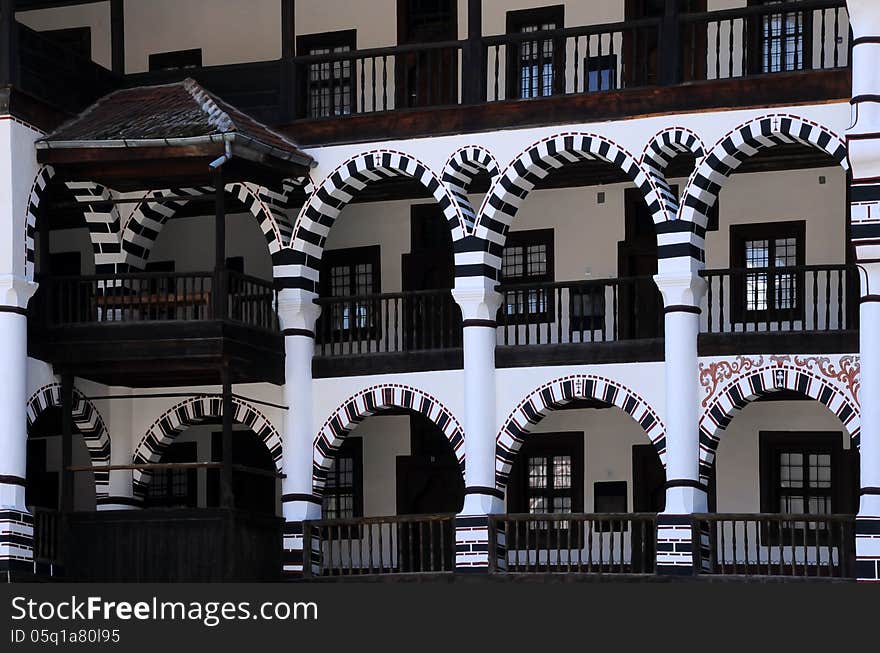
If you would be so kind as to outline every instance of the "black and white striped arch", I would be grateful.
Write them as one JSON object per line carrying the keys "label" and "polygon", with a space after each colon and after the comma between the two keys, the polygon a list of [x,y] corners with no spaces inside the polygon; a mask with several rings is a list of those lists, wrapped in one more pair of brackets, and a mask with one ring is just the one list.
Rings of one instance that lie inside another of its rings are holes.
{"label": "black and white striped arch", "polygon": [[318,497],[323,494],[327,473],[333,461],[333,455],[342,444],[345,437],[369,416],[390,408],[400,408],[421,414],[435,424],[444,434],[451,446],[463,475],[465,464],[464,434],[460,423],[449,410],[436,398],[414,387],[398,384],[380,384],[365,389],[348,398],[324,423],[314,442],[313,477],[314,492]]}
{"label": "black and white striped arch", "polygon": [[700,443],[700,477],[702,483],[708,485],[721,437],[738,412],[751,402],[763,396],[782,390],[792,391],[820,402],[836,415],[852,438],[853,446],[858,446],[860,429],[860,412],[858,404],[849,398],[844,391],[807,367],[786,362],[777,362],[757,369],[753,369],[733,379],[718,391],[706,406],[699,423]]}
{"label": "black and white striped arch", "polygon": [[583,399],[593,399],[621,408],[640,425],[659,454],[661,461],[665,467],[666,451],[665,426],[655,410],[639,395],[611,379],[591,374],[576,374],[562,377],[541,386],[530,393],[511,413],[496,438],[496,487],[503,491],[507,484],[512,466],[525,438],[549,412],[574,400]]}
{"label": "black and white striped arch", "polygon": [[329,232],[342,210],[370,183],[396,177],[408,177],[418,181],[439,204],[444,214],[454,242],[459,242],[469,234],[472,225],[465,221],[450,190],[430,168],[410,155],[395,151],[380,149],[360,154],[348,160],[332,172],[312,195],[296,221],[292,245],[281,253],[275,272],[281,286],[302,288],[313,292],[317,291],[320,261]]}
{"label": "black and white striped arch", "polygon": [[[164,452],[177,436],[191,426],[210,420],[222,418],[222,397],[215,395],[207,395],[188,399],[167,410],[152,424],[138,444],[133,455],[133,464],[159,463]],[[233,397],[233,421],[250,429],[263,441],[272,457],[277,471],[281,472],[282,450],[282,438],[269,419],[253,406],[241,399]],[[150,482],[150,472],[136,469],[133,473],[134,496],[143,497]]]}
{"label": "black and white striped arch", "polygon": [[[93,467],[104,467],[110,464],[111,443],[108,431],[98,409],[78,390],[73,387],[72,406],[72,421],[77,430],[81,433],[89,454]],[[47,408],[60,408],[62,404],[61,384],[47,384],[33,393],[27,404],[27,425],[28,431]],[[109,487],[109,471],[95,471],[95,492],[98,499],[108,495]]]}

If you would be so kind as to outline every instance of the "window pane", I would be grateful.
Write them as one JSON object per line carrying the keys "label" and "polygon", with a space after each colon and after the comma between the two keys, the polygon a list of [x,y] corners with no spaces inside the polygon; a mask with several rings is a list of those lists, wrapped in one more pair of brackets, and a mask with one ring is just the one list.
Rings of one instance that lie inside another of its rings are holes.
{"label": "window pane", "polygon": [[570,456],[554,456],[553,461],[553,484],[555,490],[571,489],[572,485],[572,462]]}
{"label": "window pane", "polygon": [[747,268],[761,268],[768,267],[769,263],[769,241],[765,240],[751,240],[745,242],[745,259]]}
{"label": "window pane", "polygon": [[547,488],[547,459],[543,457],[529,458],[529,488],[542,489]]}

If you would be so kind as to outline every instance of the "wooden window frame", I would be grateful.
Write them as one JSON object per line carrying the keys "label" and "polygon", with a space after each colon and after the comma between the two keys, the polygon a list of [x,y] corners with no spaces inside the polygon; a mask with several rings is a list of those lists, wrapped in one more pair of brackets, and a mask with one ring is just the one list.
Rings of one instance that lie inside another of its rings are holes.
{"label": "wooden window frame", "polygon": [[[352,268],[350,273],[349,290],[355,286],[356,265],[368,263],[373,266],[372,287],[369,294],[379,294],[381,290],[381,247],[377,245],[359,247],[345,248],[325,251],[321,261],[320,284],[320,294],[322,298],[332,299],[332,268],[342,266],[348,266]],[[328,328],[318,328],[319,333],[329,333],[334,337],[340,337],[344,334],[348,334],[357,339],[377,339],[381,333],[381,310],[370,304],[366,304],[367,326],[361,327],[353,325],[347,328],[337,328],[331,323]],[[332,321],[332,311],[327,311],[319,319]]]}
{"label": "wooden window frame", "polygon": [[[334,462],[328,473],[328,481],[330,472],[336,470],[335,462],[339,458],[351,458],[353,462],[352,468],[353,480],[350,492],[353,497],[352,519],[357,519],[363,517],[363,438],[347,436],[340,447],[333,455]],[[322,502],[322,519],[345,519],[337,517],[329,517],[326,513],[326,499],[330,496],[339,496],[349,493],[349,485],[344,488],[335,487],[331,488],[326,482]],[[358,524],[341,529],[337,535],[338,538],[352,540],[361,539],[363,535],[363,528]],[[331,537],[335,534],[330,532]]]}
{"label": "wooden window frame", "polygon": [[[163,477],[166,491],[162,498],[151,498],[150,491],[147,491],[145,499],[145,507],[167,507],[178,508],[182,506],[189,508],[197,508],[199,500],[198,475],[196,468],[182,470],[166,469],[156,471],[150,480],[150,484],[156,483],[159,476]],[[171,451],[187,452],[185,456],[190,463],[198,460],[197,442],[172,442],[162,455],[165,459],[170,453],[172,457],[177,458]],[[185,473],[188,492],[185,503],[173,502],[174,496],[168,491],[173,484],[172,478],[177,471]]]}
{"label": "wooden window frame", "polygon": [[[358,99],[356,79],[356,61],[351,61],[349,65],[349,76],[334,77],[333,62],[330,66],[331,75],[326,81],[321,79],[321,84],[316,85],[312,83],[310,77],[310,67],[324,65],[320,63],[308,64],[304,66],[300,82],[300,90],[302,106],[307,118],[334,118],[351,115],[357,112],[357,103]],[[296,36],[296,48],[299,56],[308,56],[311,50],[318,49],[327,49],[332,50],[339,47],[348,47],[353,57],[357,47],[357,29],[316,33]],[[312,95],[314,89],[328,87],[332,90],[336,88],[337,79],[342,81],[341,87],[345,89],[345,83],[347,79],[350,101],[348,113],[335,113],[334,100],[335,96],[331,91],[330,98],[329,113],[317,115],[313,110]]]}
{"label": "wooden window frame", "polygon": [[739,274],[733,277],[731,283],[731,315],[734,323],[776,322],[779,318],[788,321],[804,320],[805,314],[805,275],[801,273],[793,273],[795,284],[795,304],[793,308],[785,309],[780,313],[775,307],[775,286],[776,280],[774,258],[775,240],[781,238],[795,238],[797,242],[796,257],[796,267],[804,266],[806,257],[806,220],[794,221],[736,224],[730,225],[729,237],[730,255],[730,267],[737,270],[746,270],[745,251],[745,242],[752,240],[767,240],[770,247],[768,258],[769,266],[765,268],[751,268],[757,273],[764,271],[767,275],[767,309],[748,310],[746,293],[745,274]]}
{"label": "wooden window frame", "polygon": [[[831,456],[831,486],[828,492],[831,502],[831,511],[827,514],[839,514],[841,506],[846,503],[844,480],[846,476],[844,449],[842,444],[843,434],[838,431],[759,431],[759,479],[761,512],[781,514],[779,507],[782,490],[780,486],[780,471],[778,458],[781,453],[792,452],[807,455],[813,453],[827,454]],[[802,528],[794,529],[763,523],[761,530],[761,537],[763,545],[791,545],[796,541],[795,532],[802,533]],[[830,533],[826,530],[817,532],[819,543],[828,543]],[[809,497],[808,487],[803,487],[799,493]],[[793,514],[792,522],[799,521]]]}
{"label": "wooden window frame", "polygon": [[[153,72],[167,70],[176,70],[200,68],[203,67],[203,53],[201,48],[187,49],[156,53],[152,53],[148,55],[148,71]],[[179,62],[183,59],[183,63]],[[188,60],[190,57],[192,61]]]}
{"label": "wooden window frame", "polygon": [[555,298],[553,289],[538,291],[544,295],[545,310],[538,312],[515,312],[504,315],[507,309],[506,292],[515,292],[516,286],[537,283],[553,283],[555,279],[555,254],[554,250],[555,232],[554,228],[509,231],[502,252],[502,273],[503,267],[504,251],[512,247],[519,247],[523,249],[524,265],[527,248],[543,244],[546,248],[546,272],[542,275],[524,275],[513,281],[502,277],[502,285],[508,289],[504,294],[502,305],[499,309],[499,322],[512,325],[517,324],[544,324],[555,320]]}
{"label": "wooden window frame", "polygon": [[[507,11],[506,16],[506,31],[508,35],[522,33],[523,26],[555,23],[557,31],[565,28],[565,4],[558,4],[532,8]],[[538,48],[543,48],[543,41],[531,41],[525,40],[507,45],[507,69],[506,74],[507,98],[519,100],[549,97],[544,94],[543,71],[539,71],[538,93],[534,96],[522,97],[522,68],[521,49],[525,43],[538,43]],[[553,38],[553,57],[551,62],[553,74],[550,96],[565,94],[565,38]]]}
{"label": "wooden window frame", "polygon": [[[583,513],[584,505],[584,481],[585,465],[583,432],[558,432],[554,433],[537,433],[529,435],[525,440],[515,460],[508,485],[509,493],[509,512],[516,514],[529,514],[529,498],[537,493],[552,498],[551,490],[535,493],[529,488],[528,459],[537,457],[570,456],[572,461],[570,494],[571,498],[571,514]],[[535,536],[538,543],[543,541],[546,545],[549,536],[552,544],[557,534],[568,532],[567,528],[552,529],[536,529],[530,532]],[[572,546],[582,546],[583,528],[576,527],[572,541]],[[546,513],[550,514],[568,514],[566,513]]]}
{"label": "wooden window frame", "polygon": [[[748,20],[746,28],[749,34],[748,43],[742,46],[748,48],[749,64],[749,73],[753,75],[761,75],[807,71],[813,69],[813,9],[800,11],[778,12],[781,16],[794,15],[800,15],[800,34],[802,42],[803,67],[788,69],[783,65],[779,71],[773,71],[765,68],[763,58],[765,38],[764,33],[764,22],[770,15],[755,16]],[[748,0],[747,7],[770,6],[787,0]],[[780,41],[788,40],[786,35],[778,37]]]}

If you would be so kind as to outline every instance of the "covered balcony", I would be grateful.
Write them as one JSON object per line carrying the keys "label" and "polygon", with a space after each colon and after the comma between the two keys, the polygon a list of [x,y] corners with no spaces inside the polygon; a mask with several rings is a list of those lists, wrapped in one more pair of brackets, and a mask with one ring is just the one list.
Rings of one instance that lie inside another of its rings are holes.
{"label": "covered balcony", "polygon": [[[483,25],[501,22],[495,8],[474,0],[467,2],[467,29],[452,3],[438,3],[437,15],[428,18],[441,27],[423,34],[415,28],[399,33],[397,43],[360,48],[353,42],[314,43],[295,31],[296,2],[289,1],[282,16],[281,58],[204,66],[200,62],[125,74],[124,21],[120,2],[112,7],[113,71],[104,68],[49,34],[44,35],[12,19],[12,11],[33,8],[29,0],[6,0],[2,6],[4,42],[11,45],[0,59],[0,86],[9,84],[22,94],[12,103],[48,129],[112,89],[178,81],[187,76],[267,123],[285,126],[304,145],[545,124],[549,114],[557,122],[606,119],[647,113],[849,98],[849,24],[844,0],[804,0],[707,11],[707,2],[622,2],[611,14],[623,18],[612,22],[593,22],[572,5],[575,24],[559,15],[509,17],[507,33],[487,33]],[[307,11],[310,2],[299,0],[299,11]]]}

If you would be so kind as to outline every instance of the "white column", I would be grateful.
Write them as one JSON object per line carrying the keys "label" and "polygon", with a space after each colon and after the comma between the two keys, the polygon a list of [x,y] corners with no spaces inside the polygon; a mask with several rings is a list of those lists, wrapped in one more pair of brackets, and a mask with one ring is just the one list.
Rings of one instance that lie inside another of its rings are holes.
{"label": "white column", "polygon": [[[108,419],[107,427],[111,438],[110,449],[110,466],[132,465],[134,449],[140,436],[133,432],[132,416],[133,412],[133,400],[116,398],[107,402],[105,415]],[[133,470],[112,470],[109,474],[109,496],[99,500],[97,510],[130,510],[142,507],[142,501],[134,496],[133,479]],[[132,394],[132,388],[110,387],[106,390],[109,396],[118,397]]]}
{"label": "white column", "polygon": [[501,296],[496,289],[497,283],[486,278],[465,278],[456,280],[453,296],[461,309],[463,320],[464,367],[463,372],[465,451],[465,499],[463,508],[456,520],[456,568],[460,571],[486,571],[488,567],[488,515],[503,512],[503,495],[495,486],[495,447],[496,425],[495,376],[496,318],[501,302]]}
{"label": "white column", "polygon": [[27,432],[27,327],[26,306],[37,286],[11,274],[0,278],[0,369],[4,378],[0,385],[0,514],[0,571],[33,571],[33,520],[25,503]]}
{"label": "white column", "polygon": [[680,261],[660,261],[660,273],[654,278],[664,299],[665,315],[664,342],[665,346],[666,434],[666,503],[664,512],[658,519],[657,566],[660,573],[687,574],[693,571],[693,557],[698,551],[699,543],[693,541],[690,515],[707,511],[707,489],[700,483],[699,446],[699,404],[697,343],[700,324],[700,304],[707,285],[697,273],[696,262],[688,262],[686,269],[681,269]]}
{"label": "white column", "polygon": [[313,445],[315,434],[313,419],[312,361],[315,344],[314,328],[321,308],[314,303],[315,293],[298,289],[284,289],[279,293],[278,313],[285,341],[285,371],[284,402],[286,406],[282,447],[282,503],[285,522],[284,533],[283,570],[286,575],[301,575],[305,563],[303,547],[303,521],[321,518],[321,501],[313,493]]}
{"label": "white column", "polygon": [[880,4],[874,0],[847,0],[853,34],[852,55],[852,125],[847,132],[848,155],[851,166],[851,231],[861,283],[860,326],[860,502],[856,525],[856,575],[860,581],[880,582],[880,401],[880,265],[880,225],[876,222],[880,213],[880,100],[880,65]]}

